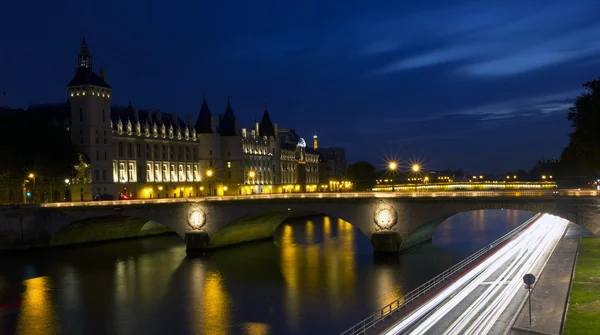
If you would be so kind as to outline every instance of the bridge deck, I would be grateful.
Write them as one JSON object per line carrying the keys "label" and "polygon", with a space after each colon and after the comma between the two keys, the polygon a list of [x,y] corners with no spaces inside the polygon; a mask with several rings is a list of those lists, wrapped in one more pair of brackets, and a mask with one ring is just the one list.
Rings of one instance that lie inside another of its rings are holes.
{"label": "bridge deck", "polygon": [[91,201],[46,203],[39,205],[42,207],[69,207],[92,206],[118,206],[140,204],[153,204],[191,202],[247,201],[252,200],[295,199],[329,199],[352,198],[442,198],[489,198],[508,197],[512,198],[523,197],[534,197],[538,198],[547,197],[594,197],[598,195],[598,192],[594,190],[497,190],[493,191],[440,191],[431,192],[427,191],[411,192],[354,192],[332,193],[298,193],[276,194],[245,195],[227,196],[214,196],[190,198],[169,198],[147,199],[120,200],[108,201]]}

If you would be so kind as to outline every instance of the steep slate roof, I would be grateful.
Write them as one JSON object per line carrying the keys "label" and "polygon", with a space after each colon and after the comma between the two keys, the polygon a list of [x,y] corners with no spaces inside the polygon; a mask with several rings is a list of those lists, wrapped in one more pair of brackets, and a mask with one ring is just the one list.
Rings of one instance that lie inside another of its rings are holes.
{"label": "steep slate roof", "polygon": [[236,119],[230,104],[230,100],[228,97],[228,104],[222,119],[219,124],[219,132],[221,136],[239,136],[239,131],[236,127]]}
{"label": "steep slate roof", "polygon": [[83,67],[79,67],[74,77],[69,83],[67,87],[87,85],[92,85],[107,88],[111,88],[106,82],[95,73],[91,69]]}
{"label": "steep slate roof", "polygon": [[[168,127],[172,124],[175,130],[179,124],[182,130],[188,125],[180,118],[177,118],[176,122],[173,122],[174,113],[161,112],[161,121],[163,122],[158,122],[157,115],[157,111],[152,111],[151,118],[152,119],[148,119],[148,110],[138,109],[138,115],[140,123],[143,127],[146,123],[147,120],[151,126],[155,121],[159,126],[163,124]],[[125,124],[129,119],[134,126],[136,123],[134,108],[130,105],[128,107],[120,106],[111,106],[111,120],[113,121],[113,125],[117,123],[119,119]]]}
{"label": "steep slate roof", "polygon": [[204,99],[196,122],[195,127],[197,133],[213,133],[212,124],[212,115],[206,101],[206,94],[204,94]]}
{"label": "steep slate roof", "polygon": [[265,108],[261,121],[259,125],[259,136],[275,136],[275,131],[271,120],[267,109],[266,102],[265,104]]}

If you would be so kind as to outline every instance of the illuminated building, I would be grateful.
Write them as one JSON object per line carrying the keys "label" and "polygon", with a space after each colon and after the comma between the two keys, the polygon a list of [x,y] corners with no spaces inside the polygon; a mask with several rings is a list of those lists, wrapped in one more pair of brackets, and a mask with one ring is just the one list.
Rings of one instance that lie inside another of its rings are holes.
{"label": "illuminated building", "polygon": [[316,191],[319,183],[319,155],[315,150],[306,147],[306,142],[292,130],[286,129],[279,130],[277,124],[272,123],[266,105],[261,122],[255,122],[250,132],[245,128],[240,129],[229,98],[224,113],[216,119],[210,111],[205,95],[196,122],[189,115],[184,122],[177,113],[169,113],[149,109],[143,110],[130,105],[126,107],[111,106],[113,91],[107,82],[105,69],[100,69],[99,76],[92,70],[92,56],[83,38],[74,77],[67,86],[70,105],[70,119],[71,139],[81,154],[78,176],[72,181],[71,192],[73,200],[89,200],[100,194],[118,195],[125,194],[138,198],[191,197],[206,195],[222,195]]}

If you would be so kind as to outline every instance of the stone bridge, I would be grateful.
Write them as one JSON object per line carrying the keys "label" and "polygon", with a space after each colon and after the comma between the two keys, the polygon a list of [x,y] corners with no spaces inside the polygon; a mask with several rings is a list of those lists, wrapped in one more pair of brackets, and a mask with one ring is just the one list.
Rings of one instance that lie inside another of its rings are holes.
{"label": "stone bridge", "polygon": [[32,235],[48,241],[74,223],[84,219],[114,215],[142,218],[160,223],[187,240],[188,249],[209,249],[271,237],[279,224],[289,218],[320,214],[344,220],[355,226],[370,239],[376,251],[398,252],[429,240],[438,224],[450,216],[461,212],[488,209],[511,209],[554,214],[582,226],[596,235],[600,235],[599,198],[592,196],[477,196],[429,197],[376,197],[371,194],[352,197],[308,198],[263,198],[228,200],[226,196],[219,200],[202,198],[194,199],[168,199],[172,202],[162,202],[145,203],[141,201],[97,202],[93,204],[50,204],[34,208],[5,208],[0,211],[0,231],[18,233],[24,238]]}

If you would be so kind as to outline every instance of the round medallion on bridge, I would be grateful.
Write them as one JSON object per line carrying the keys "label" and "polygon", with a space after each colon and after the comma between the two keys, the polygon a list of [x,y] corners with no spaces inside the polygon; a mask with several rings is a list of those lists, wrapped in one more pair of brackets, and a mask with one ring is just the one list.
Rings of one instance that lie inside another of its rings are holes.
{"label": "round medallion on bridge", "polygon": [[391,207],[382,207],[375,213],[374,220],[377,226],[382,229],[391,229],[397,222],[397,213],[395,209]]}
{"label": "round medallion on bridge", "polygon": [[197,230],[201,229],[205,224],[206,222],[206,216],[203,210],[201,209],[196,209],[190,213],[188,220],[188,223],[191,228]]}

